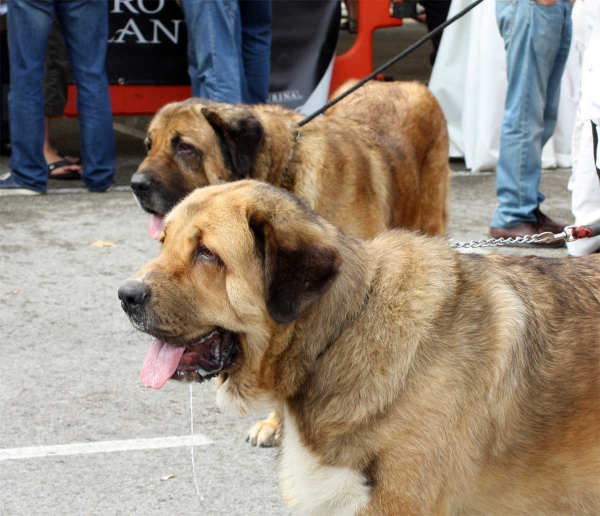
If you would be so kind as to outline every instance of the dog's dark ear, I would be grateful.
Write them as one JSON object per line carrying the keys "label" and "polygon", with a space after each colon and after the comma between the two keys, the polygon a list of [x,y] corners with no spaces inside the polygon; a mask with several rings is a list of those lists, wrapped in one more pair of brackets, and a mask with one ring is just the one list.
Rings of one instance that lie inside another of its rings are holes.
{"label": "dog's dark ear", "polygon": [[339,272],[342,260],[338,250],[326,243],[299,238],[278,238],[273,226],[259,216],[251,216],[249,220],[250,227],[255,237],[257,252],[264,262],[264,273],[266,304],[271,317],[279,324],[288,323],[296,319],[318,300],[329,289]]}
{"label": "dog's dark ear", "polygon": [[235,179],[242,179],[247,177],[251,171],[264,137],[264,131],[261,123],[247,108],[240,106],[226,106],[213,105],[202,108],[201,112],[217,134],[225,162]]}

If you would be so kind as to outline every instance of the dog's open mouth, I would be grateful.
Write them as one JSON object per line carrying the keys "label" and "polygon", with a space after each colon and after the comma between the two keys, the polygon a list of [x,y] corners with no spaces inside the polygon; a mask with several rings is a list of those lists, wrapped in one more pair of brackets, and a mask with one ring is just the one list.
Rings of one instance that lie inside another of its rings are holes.
{"label": "dog's open mouth", "polygon": [[149,228],[149,232],[152,239],[157,240],[159,239],[163,231],[165,223],[164,224],[165,214],[160,214],[154,213],[151,220]]}
{"label": "dog's open mouth", "polygon": [[195,344],[186,347],[180,346],[174,346],[157,339],[150,344],[140,375],[144,386],[159,389],[171,378],[190,381],[202,381],[207,380],[215,376],[232,365],[238,348],[237,334],[218,328],[199,339]]}

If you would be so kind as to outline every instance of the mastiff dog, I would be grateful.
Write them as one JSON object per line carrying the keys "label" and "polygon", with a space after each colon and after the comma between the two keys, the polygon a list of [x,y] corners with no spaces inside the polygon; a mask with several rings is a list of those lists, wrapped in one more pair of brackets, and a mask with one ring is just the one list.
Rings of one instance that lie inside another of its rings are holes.
{"label": "mastiff dog", "polygon": [[298,129],[294,125],[304,117],[288,109],[273,105],[233,105],[196,99],[166,105],[155,116],[150,124],[145,142],[148,154],[132,178],[131,186],[141,207],[153,215],[149,233],[155,238],[161,233],[164,217],[179,201],[196,188],[249,178],[280,186],[298,195],[321,215],[354,236],[369,238],[388,228],[400,226],[431,234],[441,234],[445,231],[447,214],[446,207],[449,174],[448,159],[449,144],[445,118],[434,96],[420,83],[370,83],[333,107],[327,114]]}
{"label": "mastiff dog", "polygon": [[600,509],[600,256],[567,259],[461,254],[449,248],[444,240],[399,230],[387,231],[368,241],[344,234],[292,194],[258,181],[244,181],[196,190],[169,214],[160,237],[163,245],[160,255],[123,284],[118,295],[135,328],[154,336],[141,373],[145,384],[158,389],[171,378],[193,383],[215,377],[218,405],[243,412],[254,407],[275,407],[282,420],[279,472],[285,502],[303,514],[328,516],[465,515],[598,515]]}
{"label": "mastiff dog", "polygon": [[[165,214],[195,188],[252,178],[282,187],[300,196],[313,209],[352,236],[370,238],[391,227],[403,227],[429,234],[443,234],[446,227],[449,172],[448,161],[448,137],[445,118],[434,96],[420,83],[387,83],[371,82],[328,110],[327,114],[299,129],[293,126],[304,117],[292,111],[273,105],[250,106],[226,104],[197,99],[167,105],[158,112],[150,124],[145,144],[149,154],[132,178],[131,185],[140,206],[152,215],[149,234],[155,239],[161,234]],[[276,442],[277,417],[272,413],[268,420],[260,421],[250,429],[248,439],[253,445],[270,446]],[[352,84],[348,82],[336,92],[335,97]]]}

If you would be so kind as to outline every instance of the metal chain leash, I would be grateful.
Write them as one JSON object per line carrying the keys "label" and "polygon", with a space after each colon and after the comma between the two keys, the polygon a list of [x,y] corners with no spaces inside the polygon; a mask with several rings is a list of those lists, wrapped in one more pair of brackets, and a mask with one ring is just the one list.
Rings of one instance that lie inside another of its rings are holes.
{"label": "metal chain leash", "polygon": [[513,238],[483,239],[466,242],[457,242],[450,245],[453,248],[473,248],[490,247],[506,245],[544,244],[553,242],[559,240],[564,240],[567,242],[572,242],[582,238],[588,238],[599,234],[587,226],[576,226],[572,225],[565,227],[563,232],[556,234],[549,232],[544,232],[539,234],[520,236]]}

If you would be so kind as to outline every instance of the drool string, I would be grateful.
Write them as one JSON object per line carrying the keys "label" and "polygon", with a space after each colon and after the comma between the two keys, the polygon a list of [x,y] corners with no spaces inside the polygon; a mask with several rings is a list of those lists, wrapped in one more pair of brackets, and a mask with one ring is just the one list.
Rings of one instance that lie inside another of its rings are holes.
{"label": "drool string", "polygon": [[194,482],[197,494],[200,501],[204,501],[204,497],[200,493],[198,485],[196,471],[195,467],[194,452],[194,429],[193,406],[193,395],[192,382],[189,385],[190,400],[191,434],[191,453]]}

